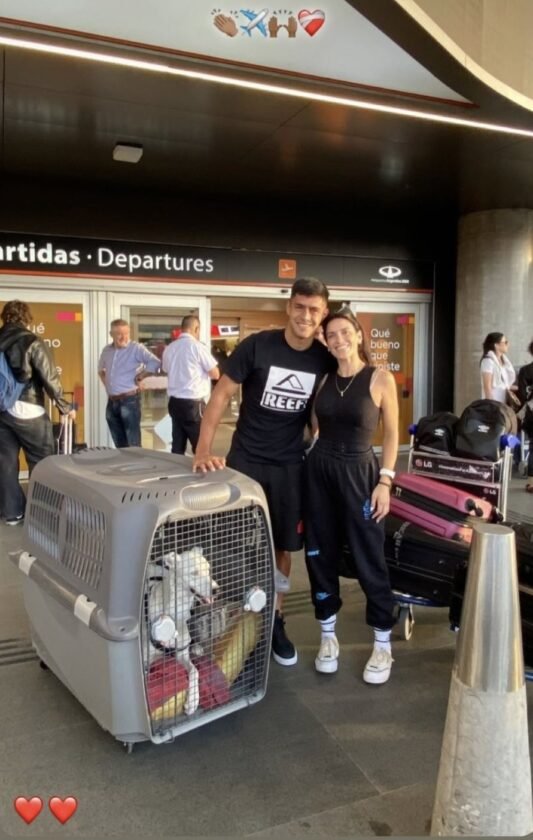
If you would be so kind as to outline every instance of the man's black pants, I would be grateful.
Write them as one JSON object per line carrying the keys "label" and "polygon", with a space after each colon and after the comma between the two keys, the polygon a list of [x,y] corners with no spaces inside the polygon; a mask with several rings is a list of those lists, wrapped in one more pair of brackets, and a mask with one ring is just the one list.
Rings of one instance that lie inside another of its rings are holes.
{"label": "man's black pants", "polygon": [[199,437],[201,421],[206,405],[204,400],[185,399],[170,397],[168,407],[169,413],[172,420],[172,453],[177,454],[184,454],[187,445],[187,441],[190,441],[194,453],[195,452]]}

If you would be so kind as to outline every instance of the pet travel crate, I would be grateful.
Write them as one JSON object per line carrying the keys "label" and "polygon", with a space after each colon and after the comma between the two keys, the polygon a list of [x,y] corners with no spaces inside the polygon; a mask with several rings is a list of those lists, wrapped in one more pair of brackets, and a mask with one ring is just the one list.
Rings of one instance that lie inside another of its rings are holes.
{"label": "pet travel crate", "polygon": [[181,733],[261,700],[266,689],[274,609],[274,557],[268,512],[262,489],[247,477],[230,469],[194,475],[188,458],[134,447],[122,449],[91,449],[72,455],[51,456],[36,465],[30,481],[23,536],[23,550],[11,556],[25,576],[23,590],[35,650],[43,663],[54,672],[103,727],[129,749],[138,741],[168,742]]}

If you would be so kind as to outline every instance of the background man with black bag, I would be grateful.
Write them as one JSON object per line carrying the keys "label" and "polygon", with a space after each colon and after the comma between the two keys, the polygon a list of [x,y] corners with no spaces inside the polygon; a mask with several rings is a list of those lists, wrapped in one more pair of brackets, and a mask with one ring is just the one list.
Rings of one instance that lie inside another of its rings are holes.
{"label": "background man with black bag", "polygon": [[[527,469],[528,480],[526,484],[526,492],[533,493],[533,383],[533,362],[520,368],[518,376],[518,394],[522,404],[522,408],[518,415],[521,422],[521,428],[529,439],[529,447]],[[533,357],[533,340],[528,347],[528,351]]]}

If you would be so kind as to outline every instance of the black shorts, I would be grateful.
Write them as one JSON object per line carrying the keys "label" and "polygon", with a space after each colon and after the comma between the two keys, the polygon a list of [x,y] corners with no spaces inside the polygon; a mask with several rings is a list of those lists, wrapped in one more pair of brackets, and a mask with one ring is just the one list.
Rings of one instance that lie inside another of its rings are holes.
{"label": "black shorts", "polygon": [[281,465],[266,464],[249,461],[241,452],[232,450],[227,457],[227,466],[246,475],[261,485],[267,499],[272,526],[274,545],[278,551],[299,551],[303,546],[303,462],[295,464]]}

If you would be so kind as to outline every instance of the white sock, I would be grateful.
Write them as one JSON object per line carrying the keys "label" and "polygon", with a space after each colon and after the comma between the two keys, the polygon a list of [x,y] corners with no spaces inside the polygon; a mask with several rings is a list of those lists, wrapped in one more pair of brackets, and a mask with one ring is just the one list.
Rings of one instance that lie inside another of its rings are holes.
{"label": "white sock", "polygon": [[329,638],[335,638],[336,615],[334,615],[329,618],[325,620],[320,620],[319,623],[321,627],[322,639]]}
{"label": "white sock", "polygon": [[391,653],[391,630],[381,630],[373,627],[374,637],[374,647],[378,649],[382,649],[387,651],[387,652]]}

